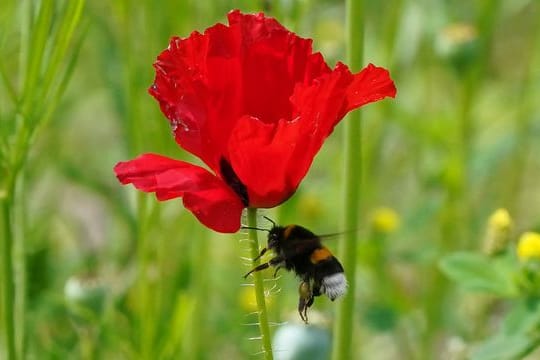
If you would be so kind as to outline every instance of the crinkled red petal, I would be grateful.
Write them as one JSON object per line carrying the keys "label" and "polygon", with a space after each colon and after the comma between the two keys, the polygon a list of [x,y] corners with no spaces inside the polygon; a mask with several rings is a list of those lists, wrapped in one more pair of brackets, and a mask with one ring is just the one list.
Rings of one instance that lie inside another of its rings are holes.
{"label": "crinkled red petal", "polygon": [[240,179],[247,188],[250,206],[255,207],[273,207],[283,202],[293,194],[298,184],[291,181],[291,171],[296,172],[294,155],[296,146],[300,138],[298,122],[289,122],[282,120],[275,124],[266,124],[253,117],[246,116],[239,121],[230,139],[229,150],[231,165]]}
{"label": "crinkled red petal", "polygon": [[237,125],[231,137],[229,148],[231,164],[238,176],[247,187],[251,206],[260,207],[273,207],[283,202],[292,195],[307,172],[324,139],[330,134],[344,104],[347,86],[352,80],[352,75],[344,71],[335,71],[316,80],[310,85],[298,85],[291,100],[297,117],[292,121],[283,120],[275,124],[266,124],[251,117],[244,117]]}
{"label": "crinkled red petal", "polygon": [[187,39],[172,38],[168,48],[160,54],[155,64],[156,72],[155,84],[148,90],[159,101],[162,111],[170,120],[177,141],[183,148],[199,157],[215,171],[219,173],[219,160],[226,152],[230,135],[238,120],[244,115],[253,116],[266,123],[274,123],[281,119],[290,119],[292,108],[289,98],[292,94],[296,84],[310,84],[312,80],[330,71],[320,53],[312,54],[312,40],[303,39],[288,31],[272,18],[266,18],[262,14],[254,15],[243,14],[238,11],[229,13],[229,26],[218,24],[208,29],[202,34],[195,32]]}
{"label": "crinkled red petal", "polygon": [[368,64],[368,66],[363,69],[358,73],[354,75],[354,79],[347,89],[347,100],[345,109],[345,113],[369,103],[381,100],[386,97],[395,97],[397,91],[394,83],[390,77],[388,70],[381,67],[378,67],[372,64]]}
{"label": "crinkled red petal", "polygon": [[338,63],[332,73],[320,77],[310,86],[298,86],[291,100],[295,109],[294,113],[300,124],[300,138],[297,142],[293,156],[295,160],[294,171],[288,171],[290,184],[299,184],[311,166],[314,157],[320,149],[327,137],[332,133],[334,128],[349,111],[369,103],[380,100],[386,97],[395,97],[396,90],[388,72],[384,69],[370,64],[357,74],[352,74],[344,64]]}
{"label": "crinkled red petal", "polygon": [[395,96],[395,89],[387,71],[370,65],[356,75],[351,74],[346,65],[338,64],[332,73],[323,75],[310,84],[301,84],[297,86],[291,99],[294,117],[292,121],[281,120],[277,123],[266,124],[253,117],[245,116],[240,120],[231,136],[229,147],[229,155],[232,167],[248,190],[250,205],[257,207],[272,207],[278,205],[292,195],[307,172],[324,141],[332,132],[336,124],[352,109],[373,101],[379,100],[387,96]]}
{"label": "crinkled red petal", "polygon": [[147,192],[154,192],[159,200],[166,200],[178,197],[183,197],[184,205],[206,226],[216,231],[229,233],[236,232],[240,227],[241,214],[244,206],[238,196],[221,180],[206,170],[196,165],[154,154],[143,154],[135,159],[117,164],[114,169],[117,177],[122,184],[133,184],[137,189]]}

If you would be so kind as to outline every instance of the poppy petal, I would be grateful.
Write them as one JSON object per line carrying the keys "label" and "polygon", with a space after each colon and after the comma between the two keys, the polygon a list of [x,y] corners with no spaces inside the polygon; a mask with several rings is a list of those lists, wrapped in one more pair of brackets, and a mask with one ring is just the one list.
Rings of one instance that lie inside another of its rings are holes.
{"label": "poppy petal", "polygon": [[291,176],[290,172],[295,170],[296,159],[294,158],[295,148],[298,141],[300,128],[298,122],[290,122],[282,120],[275,124],[268,124],[252,117],[246,116],[240,119],[232,135],[229,144],[229,154],[231,165],[238,177],[247,188],[250,206],[267,208],[276,206],[290,197],[296,189],[299,184],[290,181]]}
{"label": "poppy petal", "polygon": [[297,84],[290,100],[293,112],[291,121],[282,119],[275,123],[266,123],[253,116],[245,116],[240,119],[231,135],[228,152],[232,167],[248,190],[250,206],[257,207],[272,207],[280,204],[292,195],[307,172],[316,154],[339,120],[344,107],[348,87],[354,78],[345,65],[339,65],[333,72],[322,75],[313,81]]}
{"label": "poppy petal", "polygon": [[292,107],[289,99],[297,83],[308,84],[314,79],[330,71],[321,54],[312,52],[312,40],[300,38],[280,25],[276,20],[262,15],[241,14],[237,9],[228,15],[229,26],[218,24],[208,29],[202,34],[195,32],[185,39],[176,37],[172,38],[167,49],[162,52],[155,63],[156,77],[153,86],[148,90],[159,102],[162,111],[170,121],[176,140],[183,148],[202,159],[214,172],[219,172],[219,161],[226,150],[229,137],[238,120],[245,115],[256,117],[266,123],[277,122],[280,118],[290,119]]}
{"label": "poppy petal", "polygon": [[298,84],[290,100],[294,109],[292,121],[281,120],[276,123],[267,124],[254,117],[246,116],[240,119],[231,135],[228,152],[232,167],[248,190],[250,206],[259,207],[272,207],[278,205],[292,195],[307,172],[324,141],[332,132],[336,124],[352,109],[382,98],[395,95],[395,88],[386,70],[370,65],[356,75],[351,74],[345,65],[339,63],[331,73],[322,75],[310,84]]}
{"label": "poppy petal", "polygon": [[295,111],[295,115],[298,120],[299,126],[297,143],[292,155],[295,160],[293,170],[288,172],[289,182],[298,185],[304,177],[325,140],[333,131],[336,124],[342,119],[346,112],[344,111],[348,86],[353,80],[353,76],[345,65],[339,64],[332,73],[321,76],[308,86],[298,86],[291,98]]}
{"label": "poppy petal", "polygon": [[154,192],[159,200],[166,200],[182,196],[184,204],[203,224],[212,229],[221,232],[235,232],[239,229],[242,210],[244,206],[238,196],[221,180],[206,170],[196,165],[154,154],[144,154],[133,160],[118,163],[114,169],[117,177],[122,184],[133,184],[137,189],[147,192]]}
{"label": "poppy petal", "polygon": [[378,67],[372,64],[367,64],[369,65],[358,73],[354,75],[354,79],[347,89],[347,104],[345,110],[347,112],[366,104],[380,100],[386,97],[395,97],[397,91],[394,83],[390,77],[388,70],[381,67]]}
{"label": "poppy petal", "polygon": [[290,171],[290,183],[299,183],[308,171],[315,156],[328,136],[332,133],[335,126],[348,112],[363,105],[382,99],[388,96],[394,97],[397,92],[387,70],[370,64],[357,74],[352,74],[346,65],[338,63],[332,73],[323,75],[317,79],[309,86],[297,86],[291,100],[295,109],[295,115],[301,126],[300,135],[293,155],[295,159],[295,171]]}
{"label": "poppy petal", "polygon": [[244,207],[241,201],[236,196],[232,197],[228,188],[220,187],[215,187],[207,190],[185,193],[183,200],[184,206],[192,212],[196,216],[199,221],[207,227],[219,232],[226,233],[235,233],[240,229],[242,212]]}
{"label": "poppy petal", "polygon": [[295,85],[299,83],[310,83],[314,79],[330,71],[323,58],[319,53],[313,53],[312,46],[312,40],[302,38],[284,28],[274,18],[267,18],[261,13],[256,15],[242,14],[237,10],[228,14],[230,27],[238,31],[243,47],[239,59],[242,65],[242,81],[244,108],[243,114],[255,117],[266,123],[275,123],[281,119],[290,119],[292,108],[289,99],[294,90]]}

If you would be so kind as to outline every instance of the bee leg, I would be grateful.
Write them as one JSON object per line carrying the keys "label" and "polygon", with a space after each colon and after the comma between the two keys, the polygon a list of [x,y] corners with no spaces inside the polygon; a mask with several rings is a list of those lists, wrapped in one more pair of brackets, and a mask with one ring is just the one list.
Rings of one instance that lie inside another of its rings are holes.
{"label": "bee leg", "polygon": [[251,274],[258,271],[263,270],[269,267],[271,265],[268,262],[266,263],[260,264],[260,265],[254,268],[244,275],[244,279],[248,277]]}
{"label": "bee leg", "polygon": [[267,252],[267,248],[263,248],[260,253],[257,257],[252,260],[255,261],[259,259]]}
{"label": "bee leg", "polygon": [[321,295],[321,291],[320,290],[321,286],[320,283],[315,282],[313,286],[312,291],[313,297],[319,296]]}
{"label": "bee leg", "polygon": [[268,267],[277,265],[283,261],[283,258],[279,256],[278,257],[272,258],[269,262],[261,264],[254,268],[244,275],[244,278],[247,278],[251,273],[266,269]]}
{"label": "bee leg", "polygon": [[275,278],[278,272],[282,267],[283,266],[277,266],[273,275],[274,279]]}
{"label": "bee leg", "polygon": [[307,306],[305,301],[306,300],[300,297],[299,299],[298,310],[300,317],[305,324],[308,324],[307,311]]}
{"label": "bee leg", "polygon": [[307,315],[307,311],[309,306],[306,306],[304,309],[304,316],[303,314],[305,324],[309,324],[308,318]]}
{"label": "bee leg", "polygon": [[298,311],[301,318],[308,325],[307,309],[313,304],[313,297],[311,287],[308,281],[301,281],[299,288],[299,296]]}

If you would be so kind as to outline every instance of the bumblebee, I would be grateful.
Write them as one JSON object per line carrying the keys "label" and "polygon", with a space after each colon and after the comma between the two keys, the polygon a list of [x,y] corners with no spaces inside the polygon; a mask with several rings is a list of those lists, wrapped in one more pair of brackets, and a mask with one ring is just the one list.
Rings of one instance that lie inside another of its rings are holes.
{"label": "bumblebee", "polygon": [[309,230],[299,225],[279,226],[269,218],[264,217],[273,224],[272,229],[265,229],[249,227],[242,228],[268,231],[268,240],[267,245],[253,261],[262,257],[270,249],[276,255],[268,261],[254,268],[244,275],[244,278],[255,272],[266,269],[271,266],[275,268],[274,278],[281,267],[294,272],[301,281],[299,287],[299,296],[298,311],[301,318],[306,324],[308,323],[307,312],[308,308],[312,306],[314,298],[323,294],[333,301],[346,292],[348,285],[342,265],[333,255],[328,248],[322,245],[321,240],[322,236],[318,236]]}

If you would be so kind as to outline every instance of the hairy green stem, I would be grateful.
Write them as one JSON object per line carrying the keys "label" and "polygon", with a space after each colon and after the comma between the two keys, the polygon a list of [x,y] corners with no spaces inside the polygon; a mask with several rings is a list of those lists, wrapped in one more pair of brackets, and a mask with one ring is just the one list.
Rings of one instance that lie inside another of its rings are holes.
{"label": "hairy green stem", "polygon": [[[273,359],[271,344],[271,339],[266,306],[263,279],[260,272],[254,272],[252,275],[254,280],[254,284],[258,314],[259,326],[262,344],[262,348],[265,360],[269,360]],[[252,259],[256,259],[259,254],[259,247],[257,230],[250,229],[248,233],[251,255]],[[247,218],[248,226],[253,228],[257,227],[257,208],[247,208]],[[260,259],[253,260],[252,266],[255,267],[260,264]]]}
{"label": "hairy green stem", "polygon": [[[353,232],[347,232],[340,242],[338,252],[348,278],[349,284],[348,292],[339,305],[334,328],[334,338],[332,360],[358,359],[358,354],[352,354],[352,342],[354,330],[354,316],[356,272],[357,235]],[[360,112],[353,112],[348,118],[345,124],[345,146],[344,220],[344,229],[350,230],[358,228],[358,223],[361,188],[361,117]],[[363,2],[359,0],[348,0],[346,4],[347,44],[347,61],[351,68],[356,71],[362,67],[363,55]]]}

